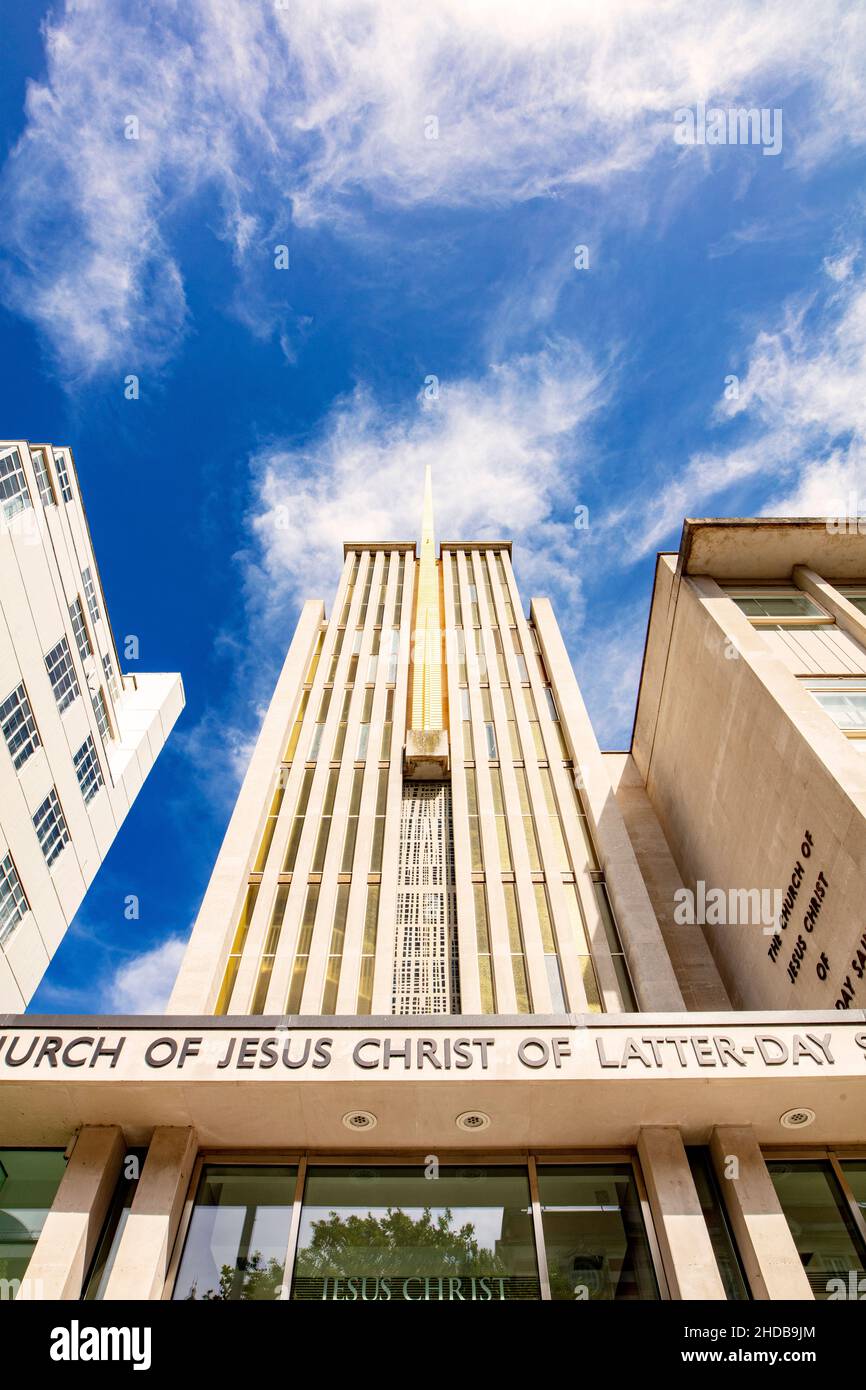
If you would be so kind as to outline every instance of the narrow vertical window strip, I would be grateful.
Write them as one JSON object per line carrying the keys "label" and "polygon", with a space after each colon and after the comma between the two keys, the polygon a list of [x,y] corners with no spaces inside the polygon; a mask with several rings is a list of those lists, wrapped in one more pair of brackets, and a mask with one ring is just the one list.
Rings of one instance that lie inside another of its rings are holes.
{"label": "narrow vertical window strip", "polygon": [[326,975],[321,1010],[322,1014],[329,1015],[335,1013],[343,955],[350,888],[349,883],[339,883],[337,889],[337,893],[326,970]]}
{"label": "narrow vertical window strip", "polygon": [[219,1016],[228,1014],[235,983],[259,890],[259,884],[252,884],[247,887],[241,912],[233,940],[214,1013]]}
{"label": "narrow vertical window strip", "polygon": [[285,1011],[288,1015],[297,1015],[300,1008],[309,960],[309,956],[321,885],[317,883],[308,884],[299,937]]}
{"label": "narrow vertical window strip", "polygon": [[368,883],[357,1002],[357,1014],[368,1015],[372,1012],[372,1004],[376,948],[377,942],[380,888],[378,883]]}

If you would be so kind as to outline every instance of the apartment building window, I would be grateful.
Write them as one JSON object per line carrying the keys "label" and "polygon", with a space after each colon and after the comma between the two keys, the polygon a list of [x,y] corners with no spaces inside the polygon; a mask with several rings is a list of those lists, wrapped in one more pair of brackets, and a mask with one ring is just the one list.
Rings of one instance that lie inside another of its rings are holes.
{"label": "apartment building window", "polygon": [[93,651],[80,599],[77,596],[69,606],[69,613],[78,650],[82,662],[93,655]]}
{"label": "apartment building window", "polygon": [[10,521],[19,513],[31,507],[31,499],[18,449],[14,449],[0,457],[0,507],[6,522]]}
{"label": "apartment building window", "polygon": [[45,455],[43,450],[38,449],[32,451],[32,459],[36,475],[40,498],[43,506],[56,505],[56,499]]}
{"label": "apartment building window", "polygon": [[832,623],[833,619],[808,595],[794,586],[739,588],[731,586],[724,590],[741,610],[757,626],[774,625],[779,622],[802,623],[821,622]]}
{"label": "apartment building window", "polygon": [[89,803],[104,784],[104,780],[96,749],[91,735],[88,735],[86,740],[74,755],[73,760],[76,773],[85,804]]}
{"label": "apartment building window", "polygon": [[70,836],[56,791],[53,787],[32,818],[33,823],[43,855],[49,867],[55,862],[69,841]]}
{"label": "apartment building window", "polygon": [[65,635],[45,657],[45,662],[59,712],[63,712],[80,694],[79,686]]}
{"label": "apartment building window", "polygon": [[62,452],[55,450],[54,457],[61,493],[62,501],[69,502],[73,500],[73,495],[68,470],[66,458]]}
{"label": "apartment building window", "polygon": [[8,852],[0,861],[0,944],[4,943],[29,909],[29,905],[11,856]]}
{"label": "apartment building window", "polygon": [[95,623],[99,618],[100,614],[92,572],[89,567],[85,567],[82,572],[82,576],[84,584],[84,590],[91,621]]}
{"label": "apartment building window", "polygon": [[20,769],[40,744],[40,740],[30,704],[22,682],[0,706],[0,726],[16,770]]}
{"label": "apartment building window", "polygon": [[92,704],[97,723],[98,730],[103,741],[111,737],[111,726],[103,690],[100,688],[91,695]]}
{"label": "apartment building window", "polygon": [[110,653],[102,656],[102,663],[104,675],[109,689],[113,698],[117,699],[120,693],[119,683]]}
{"label": "apartment building window", "polygon": [[[804,682],[805,687],[819,705],[834,721],[847,737],[854,739],[866,739],[866,680],[851,680],[844,678],[827,678]],[[865,743],[862,751],[866,751]]]}

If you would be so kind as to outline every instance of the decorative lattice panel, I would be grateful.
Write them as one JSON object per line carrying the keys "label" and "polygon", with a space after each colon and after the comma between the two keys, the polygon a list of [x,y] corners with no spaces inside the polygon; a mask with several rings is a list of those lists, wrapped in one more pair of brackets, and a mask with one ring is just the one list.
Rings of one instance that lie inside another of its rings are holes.
{"label": "decorative lattice panel", "polygon": [[397,891],[397,915],[392,1007],[394,1014],[433,1014],[459,1012],[459,993],[451,786],[444,782],[408,782],[403,785]]}

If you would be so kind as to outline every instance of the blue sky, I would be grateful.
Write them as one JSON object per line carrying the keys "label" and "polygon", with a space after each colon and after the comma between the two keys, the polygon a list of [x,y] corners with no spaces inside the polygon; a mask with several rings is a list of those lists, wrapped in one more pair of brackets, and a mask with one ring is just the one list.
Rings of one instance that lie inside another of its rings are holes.
{"label": "blue sky", "polygon": [[[4,343],[2,434],[73,446],[116,635],[139,634],[142,669],[183,671],[188,705],[30,1007],[39,1013],[159,1008],[190,929],[302,597],[333,597],[344,538],[416,535],[424,464],[433,463],[440,536],[511,536],[521,593],[552,595],[603,747],[627,747],[656,550],[676,548],[683,516],[837,512],[866,487],[866,294],[863,276],[866,10],[832,0],[728,3],[439,0],[433,8],[397,0],[250,0],[247,5],[94,0],[52,5],[3,2],[4,81],[0,90],[0,311]],[[768,156],[759,144],[678,144],[675,112],[701,104],[781,111],[782,151]],[[122,918],[128,892],[141,899],[139,923]],[[139,400],[123,395],[128,374],[140,378]],[[575,506],[589,507],[589,528],[574,528]],[[587,247],[588,267],[575,266],[575,246]]]}

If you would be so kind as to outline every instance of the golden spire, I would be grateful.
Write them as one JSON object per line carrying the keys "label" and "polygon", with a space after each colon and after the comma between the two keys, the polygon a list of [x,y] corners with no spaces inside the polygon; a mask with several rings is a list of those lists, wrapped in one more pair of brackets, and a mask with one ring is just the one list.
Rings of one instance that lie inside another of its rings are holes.
{"label": "golden spire", "polygon": [[443,714],[443,631],[439,569],[435,551],[431,467],[426,467],[417,593],[414,620],[413,669],[410,721],[410,729],[417,731],[442,730],[445,726]]}

